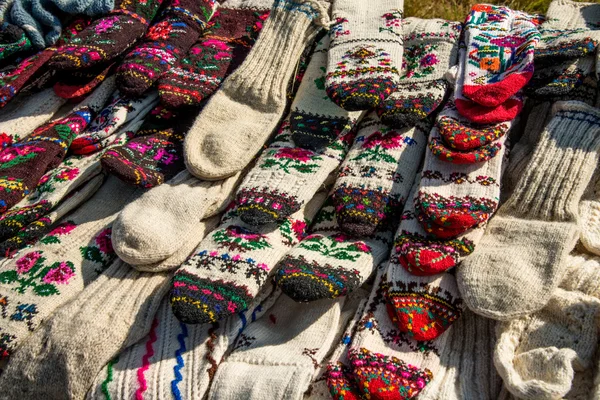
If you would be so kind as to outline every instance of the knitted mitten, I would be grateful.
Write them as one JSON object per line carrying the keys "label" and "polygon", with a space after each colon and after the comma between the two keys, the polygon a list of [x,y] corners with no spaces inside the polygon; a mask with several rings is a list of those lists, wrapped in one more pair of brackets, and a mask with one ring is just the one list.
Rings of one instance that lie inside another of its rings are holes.
{"label": "knitted mitten", "polygon": [[429,148],[426,152],[422,176],[415,202],[415,207],[419,220],[426,232],[442,239],[453,238],[488,220],[497,208],[500,194],[500,180],[506,136],[501,137],[489,145],[473,151],[463,153],[449,150],[443,143],[437,127],[433,127],[429,137]]}
{"label": "knitted mitten", "polygon": [[0,389],[4,396],[19,398],[25,397],[54,399],[64,397],[83,399],[99,370],[123,348],[140,340],[150,331],[152,320],[168,287],[169,273],[158,274],[142,273],[131,269],[128,265],[118,259],[72,301],[60,308],[43,325],[24,341],[0,379]]}
{"label": "knitted mitten", "polygon": [[335,1],[332,8],[332,18],[336,23],[330,30],[331,41],[329,52],[325,84],[327,93],[334,102],[343,108],[351,111],[366,110],[379,106],[392,92],[399,82],[402,63],[403,41],[402,19],[403,13],[403,0],[385,0],[370,4],[359,1]]}
{"label": "knitted mitten", "polygon": [[[225,80],[221,88],[210,100],[188,134],[184,146],[186,166],[193,175],[203,179],[216,180],[232,175],[246,167],[276,127],[284,112],[286,101],[286,86],[293,74],[296,65],[304,48],[311,40],[317,32],[318,28],[314,21],[325,24],[328,18],[328,3],[323,0],[276,0],[271,13],[256,43],[241,66]],[[228,117],[236,114],[235,120]]]}
{"label": "knitted mitten", "polygon": [[419,343],[399,331],[390,317],[394,314],[388,313],[385,294],[385,288],[387,262],[378,269],[373,289],[350,344],[348,352],[348,366],[341,363],[329,365],[328,382],[334,400],[368,398],[381,399],[385,398],[396,399],[408,399],[416,397],[436,375],[440,368],[440,356],[446,350],[451,334],[443,335],[433,341]]}
{"label": "knitted mitten", "polygon": [[268,314],[249,324],[247,328],[238,338],[233,350],[218,367],[208,395],[209,400],[242,398],[252,400],[263,400],[266,392],[271,400],[301,400],[312,380],[316,369],[333,346],[336,337],[342,309],[347,298],[342,298],[335,301],[323,300],[308,305],[296,303],[286,296],[281,296],[270,309]]}
{"label": "knitted mitten", "polygon": [[335,140],[352,129],[363,114],[362,112],[349,112],[339,107],[326,96],[324,84],[327,61],[327,55],[330,41],[329,36],[325,36],[318,41],[298,90],[291,107],[291,114],[290,118],[292,135],[295,144],[299,147],[315,151],[321,151]]}
{"label": "knitted mitten", "polygon": [[536,66],[541,65],[555,64],[557,60],[578,58],[594,53],[600,41],[600,4],[589,2],[579,2],[568,0],[553,0],[547,10],[545,22],[540,26],[541,40],[535,50],[535,58]]}
{"label": "knitted mitten", "polygon": [[216,5],[216,0],[172,0],[170,6],[165,9],[163,19],[150,27],[144,38],[125,58],[117,71],[117,78],[120,90],[125,94],[131,96],[139,96],[148,89],[168,70],[176,65],[196,41],[212,16]]}
{"label": "knitted mitten", "polygon": [[426,138],[430,124],[426,121],[421,122],[416,126],[397,130],[387,127],[373,112],[360,123],[356,138],[342,165],[335,184],[332,197],[336,210],[336,215],[341,229],[351,235],[360,237],[371,235],[387,223],[396,221],[410,189],[413,180],[425,152]]}
{"label": "knitted mitten", "polygon": [[0,27],[0,60],[6,59],[17,53],[26,52],[32,48],[31,41],[25,32],[18,26],[4,22]]}
{"label": "knitted mitten", "polygon": [[[186,171],[182,171],[170,181],[144,193],[141,197],[124,208],[117,218],[113,226],[113,245],[118,256],[138,269],[146,270],[151,269],[150,265],[160,262],[170,257],[182,244],[182,240],[190,236],[197,222],[219,212],[229,203],[235,187],[239,180],[238,174],[223,181],[210,182],[202,181],[192,176]],[[196,245],[201,241],[197,240]]]}
{"label": "knitted mitten", "polygon": [[76,154],[88,154],[96,152],[102,149],[101,144],[103,140],[115,134],[123,126],[133,120],[147,115],[158,104],[158,97],[156,92],[152,92],[138,99],[131,99],[123,96],[117,91],[113,95],[107,106],[102,110],[83,132],[74,139],[69,149]]}
{"label": "knitted mitten", "polygon": [[316,195],[305,207],[278,224],[257,228],[243,223],[239,217],[235,208],[225,215],[220,226],[200,243],[193,256],[186,261],[176,273],[174,278],[170,297],[173,311],[180,321],[187,323],[215,322],[231,314],[245,310],[267,280],[276,263],[283,257],[286,252],[304,237],[306,225],[305,219],[310,220],[321,206],[325,196],[321,193]]}
{"label": "knitted mitten", "polygon": [[546,399],[563,398],[571,389],[576,370],[584,370],[593,368],[594,356],[598,340],[597,320],[600,316],[600,299],[575,291],[568,291],[557,288],[544,308],[530,315],[498,324],[497,333],[498,338],[494,354],[494,363],[504,382],[505,387],[512,393],[522,399]]}
{"label": "knitted mitten", "polygon": [[174,176],[184,168],[182,156],[183,140],[187,131],[196,113],[191,112],[181,115],[169,111],[162,106],[157,106],[137,133],[135,138],[124,145],[111,148],[104,153],[101,159],[102,167],[109,173],[115,175],[124,181],[130,184],[146,188],[150,188],[159,185]]}
{"label": "knitted mitten", "polygon": [[61,98],[55,94],[51,87],[38,93],[27,96],[20,102],[21,98],[17,98],[11,105],[15,110],[4,109],[6,113],[0,121],[0,133],[7,134],[16,141],[23,139],[30,134],[37,128],[48,122],[62,106],[66,103],[66,99]]}
{"label": "knitted mitten", "polygon": [[88,400],[104,400],[108,397],[116,399],[145,396],[152,394],[162,399],[172,398],[177,399],[188,395],[196,399],[204,397],[223,357],[233,346],[236,338],[241,334],[251,321],[255,321],[268,311],[279,296],[280,292],[273,293],[272,285],[268,285],[259,294],[248,310],[230,316],[219,323],[195,325],[187,325],[177,320],[173,314],[167,297],[163,300],[153,321],[148,335],[137,343],[127,348],[109,362],[97,375],[94,383],[87,396]]}
{"label": "knitted mitten", "polygon": [[458,62],[458,41],[462,27],[461,23],[437,19],[428,19],[408,18],[403,21],[404,43],[404,50],[402,68],[400,80],[393,93],[378,107],[377,112],[384,123],[395,127],[412,126],[436,110],[442,103],[448,89],[448,83],[443,76],[448,69]]}
{"label": "knitted mitten", "polygon": [[99,112],[114,89],[114,79],[110,78],[102,84],[102,86],[86,99],[72,112],[65,117],[38,128],[26,139],[7,148],[0,152],[0,212],[6,211],[35,189],[40,179],[47,171],[56,167],[62,162],[73,139],[88,125],[95,113]]}
{"label": "knitted mitten", "polygon": [[464,80],[462,90],[463,95],[476,103],[489,107],[496,107],[505,102],[527,84],[532,76],[534,67],[533,63],[534,49],[540,38],[540,33],[533,17],[521,12],[504,7],[483,4],[479,4],[472,7],[471,11],[466,20],[465,33],[466,54]]}
{"label": "knitted mitten", "polygon": [[515,318],[539,310],[547,303],[563,274],[564,257],[572,250],[579,235],[577,206],[594,172],[600,147],[600,114],[598,110],[578,102],[556,103],[553,109],[554,116],[542,134],[536,148],[513,193],[490,222],[480,245],[468,259],[464,260],[457,273],[459,288],[467,306],[479,314],[502,320]]}
{"label": "knitted mitten", "polygon": [[0,268],[0,295],[5,305],[0,324],[2,332],[0,339],[0,353],[6,357],[10,356],[26,337],[60,306],[66,303],[83,290],[84,286],[95,279],[116,258],[110,240],[110,225],[123,205],[135,196],[135,191],[115,178],[109,178],[96,194],[65,220],[60,233],[47,240],[48,236],[44,237],[35,245],[19,253],[17,257],[4,263]]}
{"label": "knitted mitten", "polygon": [[263,21],[268,17],[272,1],[268,0],[228,0],[226,4],[218,8],[209,24],[207,33],[196,42],[176,66],[168,69],[158,81],[158,89],[162,103],[171,108],[198,105],[218,89],[222,81],[238,67],[245,59],[254,44],[263,25]]}
{"label": "knitted mitten", "polygon": [[277,265],[274,280],[284,293],[296,301],[301,302],[313,301],[328,298],[336,298],[351,293],[362,285],[372,274],[378,264],[382,262],[389,253],[391,243],[393,228],[388,226],[370,236],[350,237],[341,232],[335,214],[333,205],[327,203],[316,216],[309,235],[289,251]]}
{"label": "knitted mitten", "polygon": [[238,211],[242,220],[250,225],[261,225],[283,220],[304,206],[322,186],[330,174],[338,168],[346,154],[355,134],[354,130],[349,131],[344,135],[338,138],[322,151],[313,151],[297,147],[291,139],[290,123],[287,119],[281,126],[278,134],[268,148],[264,150],[254,166],[246,175],[237,192]]}
{"label": "knitted mitten", "polygon": [[96,20],[67,45],[60,46],[49,62],[50,67],[56,69],[76,69],[87,68],[100,63],[105,63],[115,58],[123,53],[144,34],[163,0],[148,0],[144,1],[126,0],[118,0],[114,10],[104,17]]}

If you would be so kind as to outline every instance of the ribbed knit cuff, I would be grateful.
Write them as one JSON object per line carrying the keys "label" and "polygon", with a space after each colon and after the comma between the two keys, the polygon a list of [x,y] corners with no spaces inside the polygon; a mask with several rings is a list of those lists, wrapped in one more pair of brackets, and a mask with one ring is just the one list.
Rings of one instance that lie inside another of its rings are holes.
{"label": "ribbed knit cuff", "polygon": [[513,194],[499,212],[515,214],[523,217],[551,221],[571,221],[576,220],[578,204],[594,172],[597,162],[600,145],[600,111],[581,102],[558,102],[553,107],[552,113],[553,117],[543,133],[530,161]]}

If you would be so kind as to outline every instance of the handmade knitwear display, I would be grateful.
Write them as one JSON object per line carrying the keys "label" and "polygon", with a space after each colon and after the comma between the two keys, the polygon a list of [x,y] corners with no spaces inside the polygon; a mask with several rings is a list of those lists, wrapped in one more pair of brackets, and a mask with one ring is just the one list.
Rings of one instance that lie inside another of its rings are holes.
{"label": "handmade knitwear display", "polygon": [[600,399],[600,45],[600,2],[554,0],[537,14],[500,4],[470,4],[458,21],[405,16],[403,0],[309,0],[0,0],[0,400],[242,399],[261,400],[556,400]]}

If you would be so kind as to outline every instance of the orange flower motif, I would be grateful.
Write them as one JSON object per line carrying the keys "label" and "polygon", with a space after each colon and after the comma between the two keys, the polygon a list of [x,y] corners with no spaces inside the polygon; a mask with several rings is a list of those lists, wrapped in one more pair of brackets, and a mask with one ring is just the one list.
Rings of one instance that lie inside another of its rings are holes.
{"label": "orange flower motif", "polygon": [[480,60],[480,68],[483,70],[487,70],[493,72],[499,72],[501,67],[500,63],[500,59],[496,57],[485,57]]}

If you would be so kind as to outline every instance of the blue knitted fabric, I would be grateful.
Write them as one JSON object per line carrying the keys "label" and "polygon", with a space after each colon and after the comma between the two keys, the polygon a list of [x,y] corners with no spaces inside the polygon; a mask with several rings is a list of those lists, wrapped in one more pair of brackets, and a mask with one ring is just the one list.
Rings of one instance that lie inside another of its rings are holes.
{"label": "blue knitted fabric", "polygon": [[33,45],[40,49],[54,44],[58,39],[62,31],[62,25],[59,17],[59,13],[70,14],[83,14],[91,16],[99,16],[109,13],[114,7],[114,0],[14,0],[10,14],[10,22],[22,28],[29,36]]}

